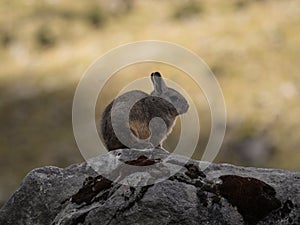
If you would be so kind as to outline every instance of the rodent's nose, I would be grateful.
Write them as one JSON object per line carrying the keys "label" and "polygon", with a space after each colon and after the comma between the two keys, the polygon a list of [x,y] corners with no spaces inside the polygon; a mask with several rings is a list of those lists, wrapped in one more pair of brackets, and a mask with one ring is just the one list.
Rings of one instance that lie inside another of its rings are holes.
{"label": "rodent's nose", "polygon": [[156,77],[161,77],[161,74],[158,72],[153,72],[152,74],[151,72],[151,77],[158,76]]}

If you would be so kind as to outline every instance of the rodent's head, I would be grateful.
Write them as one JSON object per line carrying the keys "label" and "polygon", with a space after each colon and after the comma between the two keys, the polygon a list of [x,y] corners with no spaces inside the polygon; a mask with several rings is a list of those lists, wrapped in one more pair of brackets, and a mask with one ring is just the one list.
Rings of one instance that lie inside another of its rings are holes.
{"label": "rodent's head", "polygon": [[189,105],[185,98],[178,92],[177,91],[173,89],[168,87],[165,83],[160,73],[158,72],[153,72],[151,75],[151,79],[154,87],[154,91],[150,95],[155,96],[163,98],[171,103],[176,109],[179,115],[187,112]]}

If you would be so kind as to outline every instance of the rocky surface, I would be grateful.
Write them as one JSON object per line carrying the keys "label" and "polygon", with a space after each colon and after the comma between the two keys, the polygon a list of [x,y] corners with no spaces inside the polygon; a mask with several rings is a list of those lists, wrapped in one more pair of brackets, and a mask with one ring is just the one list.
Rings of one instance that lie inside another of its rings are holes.
{"label": "rocky surface", "polygon": [[24,179],[20,187],[0,211],[0,224],[7,225],[29,224],[40,225],[106,224],[128,224],[132,225],[153,224],[251,224],[300,224],[300,173],[273,169],[246,168],[225,164],[210,164],[206,162],[194,161],[178,155],[171,155],[161,150],[157,149],[152,151],[124,150],[117,150],[92,159],[87,163],[77,164],[64,169],[50,166],[36,169],[30,172]]}

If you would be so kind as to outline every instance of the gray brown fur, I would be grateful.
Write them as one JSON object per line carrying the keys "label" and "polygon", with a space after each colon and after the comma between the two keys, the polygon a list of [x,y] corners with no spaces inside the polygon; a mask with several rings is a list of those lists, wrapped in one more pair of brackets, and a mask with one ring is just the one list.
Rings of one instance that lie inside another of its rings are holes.
{"label": "gray brown fur", "polygon": [[[109,151],[122,148],[136,148],[140,149],[152,147],[161,147],[162,143],[171,131],[178,115],[185,113],[188,110],[189,106],[185,98],[178,92],[171,88],[167,87],[159,72],[151,73],[151,79],[154,87],[154,91],[150,95],[144,92],[136,90],[128,92],[114,99],[104,110],[101,121],[101,138],[106,147]],[[112,116],[114,119],[115,129],[118,134],[117,136],[114,130],[112,122]],[[158,118],[163,119],[164,123],[160,120],[151,120],[154,118]],[[129,115],[129,120],[126,119],[127,110]],[[125,142],[118,139],[125,140],[126,144],[122,144]]]}

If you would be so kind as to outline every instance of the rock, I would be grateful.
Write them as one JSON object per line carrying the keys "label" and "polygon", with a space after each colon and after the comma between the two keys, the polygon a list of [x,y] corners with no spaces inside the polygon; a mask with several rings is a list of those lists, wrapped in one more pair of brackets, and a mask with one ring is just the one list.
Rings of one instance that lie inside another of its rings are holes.
{"label": "rock", "polygon": [[195,161],[178,155],[171,155],[159,149],[151,150],[144,150],[124,149],[110,152],[80,164],[70,166],[64,169],[49,166],[33,170],[25,177],[20,187],[3,207],[0,212],[0,225],[7,225],[42,225],[109,224],[131,225],[156,224],[186,224],[190,225],[211,224],[300,224],[300,173],[274,169],[248,168],[238,167],[227,164],[210,164],[206,162]]}

